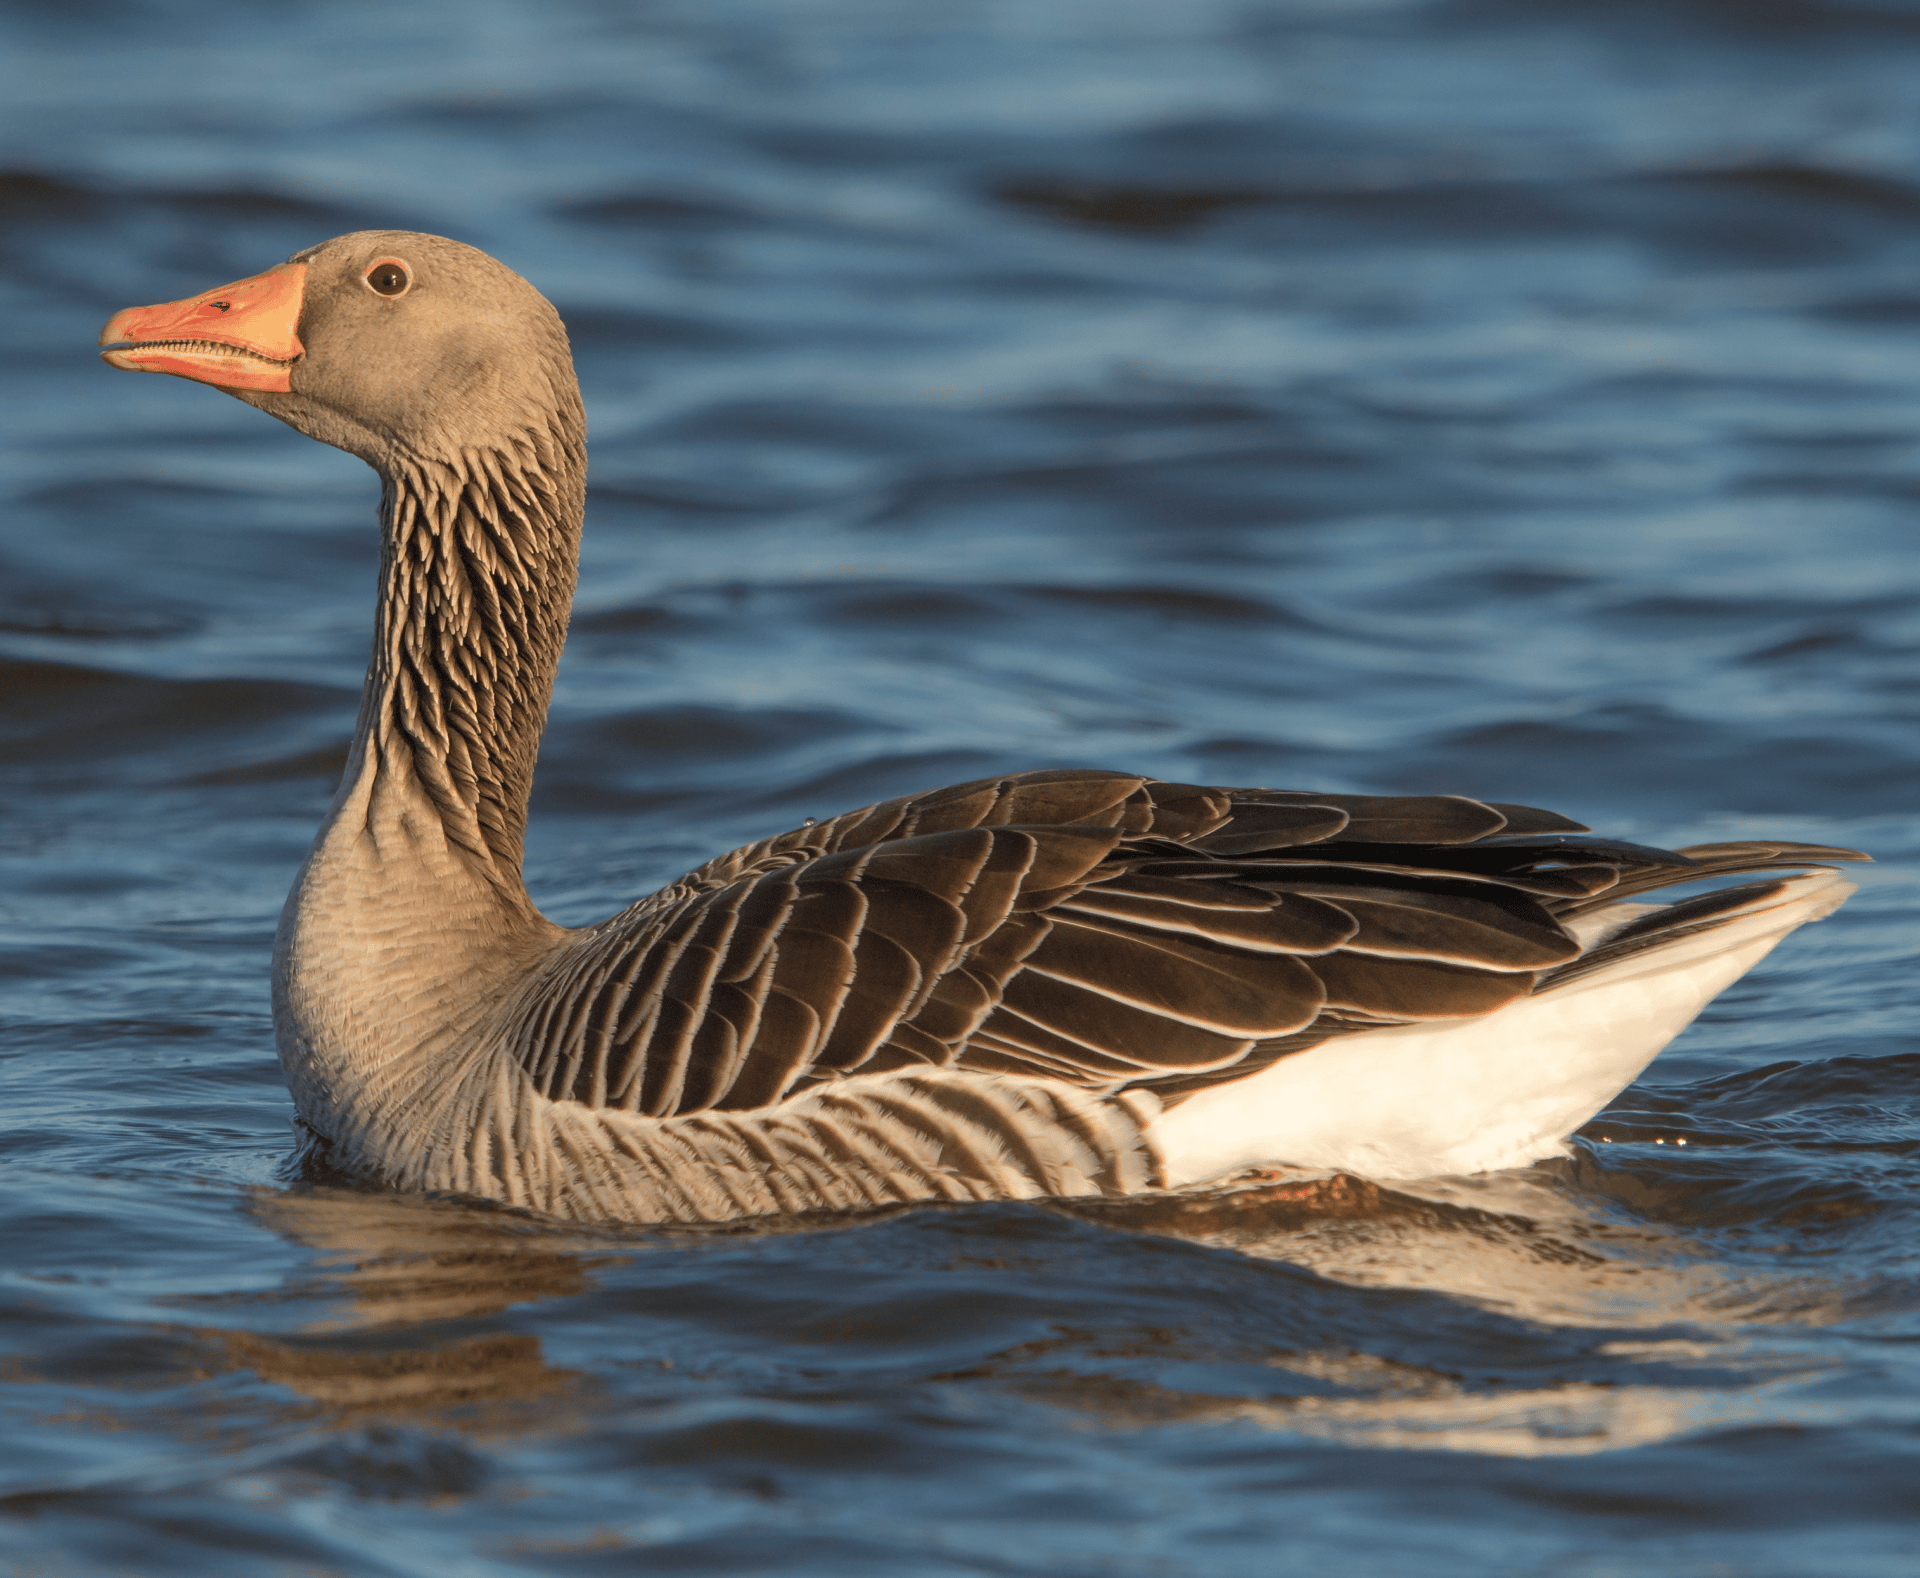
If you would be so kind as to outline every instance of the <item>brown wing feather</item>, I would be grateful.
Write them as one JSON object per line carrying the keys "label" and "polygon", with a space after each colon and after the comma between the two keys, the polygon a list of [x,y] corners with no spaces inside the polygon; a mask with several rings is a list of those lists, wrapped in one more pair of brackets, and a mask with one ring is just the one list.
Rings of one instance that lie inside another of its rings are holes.
{"label": "brown wing feather", "polygon": [[1113,773],[1066,770],[979,781],[865,808],[725,855],[581,939],[530,992],[510,1031],[534,1088],[551,1097],[666,1116],[757,1108],[849,1075],[932,1067],[1060,1080],[1093,1092],[1148,1087],[1172,1099],[1355,1028],[1487,1014],[1531,990],[1543,972],[1566,971],[1580,950],[1557,917],[1693,877],[1850,857],[1852,853],[1772,843],[1710,846],[1677,854],[1598,838],[1554,813],[1454,796],[1370,796],[1208,788]]}

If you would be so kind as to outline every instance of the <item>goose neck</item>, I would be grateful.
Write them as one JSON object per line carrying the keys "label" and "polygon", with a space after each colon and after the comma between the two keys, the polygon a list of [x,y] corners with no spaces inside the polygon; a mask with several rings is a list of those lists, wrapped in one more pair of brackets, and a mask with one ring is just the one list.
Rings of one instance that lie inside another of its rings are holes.
{"label": "goose neck", "polygon": [[451,459],[406,459],[383,467],[381,584],[376,629],[355,749],[371,827],[398,822],[417,843],[420,822],[437,828],[447,853],[505,896],[524,902],[520,873],[528,797],[575,585],[585,463],[580,444],[543,432],[512,446],[464,452]]}

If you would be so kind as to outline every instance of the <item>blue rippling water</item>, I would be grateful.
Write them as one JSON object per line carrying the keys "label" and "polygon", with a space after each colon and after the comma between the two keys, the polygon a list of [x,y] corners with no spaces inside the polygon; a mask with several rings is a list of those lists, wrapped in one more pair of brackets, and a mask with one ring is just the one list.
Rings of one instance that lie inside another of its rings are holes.
{"label": "blue rippling water", "polygon": [[[1893,0],[1415,5],[1394,0],[508,1],[304,6],[74,0],[8,6],[0,127],[0,385],[8,414],[0,523],[0,1566],[23,1575],[730,1573],[925,1575],[1899,1575],[1920,1565],[1920,1049],[1912,1035],[1920,737],[1920,8]],[[344,757],[370,625],[372,476],[204,387],[107,372],[90,349],[106,315],[252,273],[301,246],[370,223],[442,231],[487,247],[547,290],[573,329],[595,440],[584,585],[536,795],[530,884],[556,919],[596,918],[720,848],[890,793],[1040,764],[1120,765],[1199,781],[1480,793],[1548,805],[1652,842],[1775,834],[1871,849],[1859,896],[1730,991],[1554,1165],[1303,1201],[1279,1190],[1166,1204],[928,1209],[779,1231],[565,1231],[510,1213],[298,1182],[265,1004],[270,928]]]}

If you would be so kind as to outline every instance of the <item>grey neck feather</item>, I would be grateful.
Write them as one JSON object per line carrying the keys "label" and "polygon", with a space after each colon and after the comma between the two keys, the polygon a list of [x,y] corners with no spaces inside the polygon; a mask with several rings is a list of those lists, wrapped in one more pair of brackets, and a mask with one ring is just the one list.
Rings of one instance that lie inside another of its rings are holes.
{"label": "grey neck feather", "polygon": [[356,756],[371,757],[380,780],[430,805],[453,849],[505,900],[526,902],[520,874],[528,795],[575,585],[584,485],[584,429],[576,404],[504,444],[460,452],[451,459],[397,458],[383,466],[381,587],[373,653],[363,697]]}

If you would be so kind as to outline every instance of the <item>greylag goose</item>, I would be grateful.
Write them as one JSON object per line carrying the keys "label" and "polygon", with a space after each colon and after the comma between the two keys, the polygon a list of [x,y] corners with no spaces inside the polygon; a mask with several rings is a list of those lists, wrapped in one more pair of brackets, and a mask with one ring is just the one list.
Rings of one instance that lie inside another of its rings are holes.
{"label": "greylag goose", "polygon": [[[924,1200],[1122,1194],[1195,1184],[1266,1164],[1404,1178],[1505,1168],[1554,1154],[1713,998],[1798,925],[1830,912],[1852,888],[1820,863],[1856,852],[1763,840],[1661,850],[1603,837],[1548,811],[1451,795],[1385,796],[1194,786],[1104,770],[1039,771],[957,785],[852,811],[725,854],[599,925],[563,929],[538,913],[522,881],[522,837],[534,763],[573,595],[584,492],[584,420],[563,323],[534,287],[478,249],[431,235],[378,230],[336,237],[256,276],[183,301],[119,312],[100,337],[109,364],[208,383],[369,464],[382,478],[383,551],[373,649],[349,765],[278,926],[273,972],[275,1039],[300,1117],[340,1165],[403,1190],[459,1192],[579,1220],[691,1221]],[[1666,904],[1633,902],[1652,890],[1735,873],[1759,880]]]}

